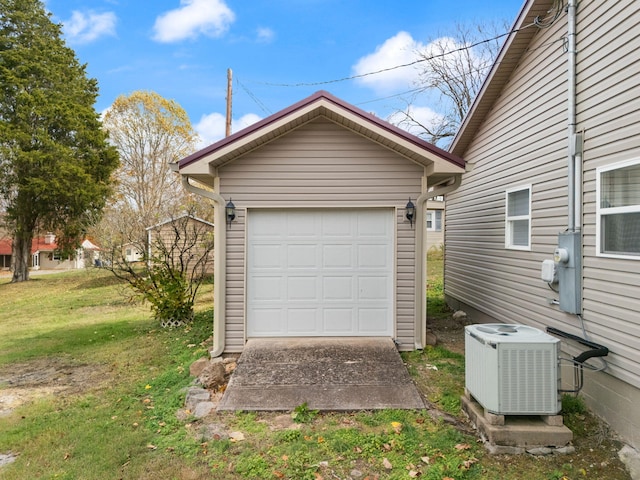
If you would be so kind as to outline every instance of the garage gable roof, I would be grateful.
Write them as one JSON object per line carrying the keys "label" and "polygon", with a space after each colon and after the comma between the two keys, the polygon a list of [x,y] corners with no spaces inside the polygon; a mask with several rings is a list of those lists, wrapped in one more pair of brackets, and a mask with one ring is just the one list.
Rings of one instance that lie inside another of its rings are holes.
{"label": "garage gable roof", "polygon": [[287,108],[225,138],[181,160],[178,166],[181,174],[204,174],[233,160],[321,116],[394,151],[420,164],[433,167],[433,173],[461,173],[464,168],[464,162],[461,158],[423,140],[377,117],[341,100],[325,91],[319,91]]}
{"label": "garage gable roof", "polygon": [[554,4],[554,0],[526,0],[513,25],[508,36],[499,53],[493,65],[450,146],[449,151],[455,155],[464,156],[465,152],[473,138],[502,92],[533,38],[539,30],[538,23],[548,15]]}

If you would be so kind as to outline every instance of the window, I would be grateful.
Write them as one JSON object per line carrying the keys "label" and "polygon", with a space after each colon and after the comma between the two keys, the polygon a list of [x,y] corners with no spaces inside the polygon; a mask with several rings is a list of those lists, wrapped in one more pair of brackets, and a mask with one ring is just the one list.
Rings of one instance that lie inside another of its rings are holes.
{"label": "window", "polygon": [[530,250],[531,224],[531,185],[518,187],[506,191],[506,214],[505,237],[505,247],[511,249]]}
{"label": "window", "polygon": [[640,259],[640,158],[632,161],[620,163],[605,167],[601,167],[596,170],[596,193],[597,197],[596,218],[596,254],[602,256]]}
{"label": "window", "polygon": [[426,214],[426,229],[429,231],[442,231],[442,210],[428,210]]}

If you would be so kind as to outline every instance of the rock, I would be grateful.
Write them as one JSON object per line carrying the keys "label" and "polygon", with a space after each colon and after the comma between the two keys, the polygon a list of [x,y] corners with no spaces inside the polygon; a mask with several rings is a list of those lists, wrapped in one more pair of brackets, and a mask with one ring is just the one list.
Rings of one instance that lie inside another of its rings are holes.
{"label": "rock", "polygon": [[194,377],[198,377],[210,362],[209,358],[203,357],[192,363],[189,369],[190,375]]}
{"label": "rock", "polygon": [[283,430],[290,429],[295,430],[301,428],[301,424],[295,422],[289,413],[283,415],[279,415],[274,418],[272,423],[271,430]]}
{"label": "rock", "polygon": [[350,476],[355,479],[361,478],[363,476],[363,472],[359,471],[361,470],[354,469],[350,472]]}
{"label": "rock", "polygon": [[552,453],[561,455],[564,454],[571,454],[575,453],[575,447],[570,445],[566,446],[557,448],[552,451],[554,452]]}
{"label": "rock", "polygon": [[427,330],[426,335],[426,344],[430,346],[434,346],[437,345],[438,340],[436,335],[432,332]]}
{"label": "rock", "polygon": [[202,388],[198,387],[190,387],[187,391],[185,402],[185,407],[193,413],[200,402],[205,402],[210,401],[212,395],[208,391]]}
{"label": "rock", "polygon": [[7,465],[15,461],[16,460],[16,456],[10,452],[8,453],[0,453],[0,467]]}
{"label": "rock", "polygon": [[634,480],[640,480],[640,453],[629,445],[625,445],[618,453],[619,458],[626,466],[631,478]]}
{"label": "rock", "polygon": [[181,422],[186,422],[190,416],[190,413],[185,409],[179,409],[176,413],[176,418]]}
{"label": "rock", "polygon": [[465,311],[459,310],[452,314],[452,319],[456,322],[462,326],[466,325],[469,319],[468,320],[468,316]]}
{"label": "rock", "polygon": [[193,413],[194,417],[198,419],[204,418],[208,415],[215,409],[216,405],[215,403],[208,401],[202,401],[197,404]]}
{"label": "rock", "polygon": [[234,361],[232,362],[224,362],[225,367],[225,371],[227,375],[229,375],[234,372],[238,364]]}
{"label": "rock", "polygon": [[226,371],[223,363],[221,359],[216,362],[212,362],[208,365],[205,368],[198,377],[200,382],[204,388],[210,389],[214,389],[224,384],[226,380],[225,377]]}
{"label": "rock", "polygon": [[217,423],[210,423],[202,425],[200,431],[203,441],[218,440],[225,440],[229,438],[224,425]]}
{"label": "rock", "polygon": [[236,432],[231,432],[229,435],[230,440],[234,442],[243,441],[245,440],[245,437],[243,433],[239,431],[234,431]]}
{"label": "rock", "polygon": [[534,448],[528,449],[525,451],[530,454],[535,456],[539,456],[548,455],[552,453],[551,449],[547,447],[538,447]]}

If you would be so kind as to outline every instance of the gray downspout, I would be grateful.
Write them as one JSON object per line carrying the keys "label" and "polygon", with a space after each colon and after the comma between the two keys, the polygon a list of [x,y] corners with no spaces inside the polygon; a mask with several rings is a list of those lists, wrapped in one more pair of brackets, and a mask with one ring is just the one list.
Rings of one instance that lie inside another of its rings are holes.
{"label": "gray downspout", "polygon": [[428,199],[437,196],[444,195],[458,188],[461,184],[462,174],[452,176],[451,181],[441,186],[437,186],[432,190],[428,190],[422,193],[416,200],[416,220],[415,251],[420,253],[416,255],[415,282],[415,318],[420,320],[416,322],[414,337],[414,347],[419,350],[424,348],[426,343],[426,299],[427,277],[426,255],[427,251],[427,241],[424,222],[425,222],[426,204]]}
{"label": "gray downspout", "polygon": [[582,144],[581,135],[576,134],[577,112],[576,87],[577,83],[576,62],[576,0],[568,0],[567,19],[567,46],[567,81],[568,103],[567,107],[568,119],[568,152],[567,175],[568,179],[567,214],[567,230],[558,234],[558,246],[554,253],[558,279],[559,309],[567,313],[578,314],[582,313],[582,241],[581,232],[582,192]]}
{"label": "gray downspout", "polygon": [[186,190],[197,195],[210,199],[216,203],[214,211],[215,216],[214,227],[214,303],[213,348],[210,352],[211,358],[219,357],[224,352],[225,346],[225,336],[226,332],[225,323],[225,318],[226,266],[225,258],[226,244],[226,231],[224,227],[226,225],[225,212],[225,199],[217,193],[196,187],[190,183],[188,175],[182,175],[182,181],[183,185]]}
{"label": "gray downspout", "polygon": [[576,201],[578,189],[577,178],[578,165],[576,165],[576,66],[576,0],[568,0],[568,142],[569,146],[568,169],[568,232],[574,232],[578,228],[576,214]]}

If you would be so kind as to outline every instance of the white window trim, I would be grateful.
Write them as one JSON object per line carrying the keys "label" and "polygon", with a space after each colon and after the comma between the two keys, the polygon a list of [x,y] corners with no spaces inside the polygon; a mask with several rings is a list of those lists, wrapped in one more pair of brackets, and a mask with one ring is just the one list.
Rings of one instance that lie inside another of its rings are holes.
{"label": "white window trim", "polygon": [[[531,251],[531,237],[532,217],[531,213],[532,211],[531,207],[532,203],[532,185],[528,184],[510,188],[505,191],[505,248],[512,250]],[[508,206],[509,194],[515,192],[522,191],[528,189],[529,195],[528,215],[524,215],[509,217],[508,214]],[[512,244],[510,224],[511,221],[516,221],[519,220],[528,220],[527,246],[515,245]]]}
{"label": "white window trim", "polygon": [[427,217],[425,223],[429,222],[428,221],[428,216],[431,216],[431,227],[427,226],[426,231],[442,231],[442,224],[443,216],[441,212],[441,229],[437,230],[437,211],[441,211],[442,212],[443,210],[434,209],[430,209],[426,211]]}
{"label": "white window trim", "polygon": [[605,172],[640,164],[640,158],[624,161],[596,168],[596,256],[600,257],[626,259],[629,260],[640,260],[640,256],[636,255],[626,255],[601,252],[602,239],[601,230],[601,218],[603,211],[608,214],[627,213],[640,212],[640,205],[632,206],[605,208],[601,208],[601,174]]}

